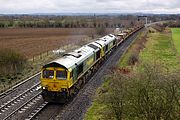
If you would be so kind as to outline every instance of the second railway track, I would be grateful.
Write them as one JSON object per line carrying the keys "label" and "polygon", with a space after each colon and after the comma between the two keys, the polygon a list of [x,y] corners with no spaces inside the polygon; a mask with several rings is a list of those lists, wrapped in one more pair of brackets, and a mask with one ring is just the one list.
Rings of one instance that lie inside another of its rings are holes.
{"label": "second railway track", "polygon": [[20,83],[16,85],[10,89],[0,94],[0,106],[2,106],[5,102],[9,101],[14,97],[18,96],[18,95],[23,93],[23,92],[27,90],[31,87],[39,82],[39,77],[40,73],[38,73],[32,76]]}
{"label": "second railway track", "polygon": [[38,96],[42,97],[40,95],[41,91],[40,88],[40,84],[39,82],[37,83],[31,87],[26,90],[22,93],[16,96],[15,96],[8,101],[4,102],[0,107],[0,119],[7,119],[15,113],[14,111],[16,111],[22,108],[21,106],[24,105],[30,101],[28,100],[32,100],[34,99]]}

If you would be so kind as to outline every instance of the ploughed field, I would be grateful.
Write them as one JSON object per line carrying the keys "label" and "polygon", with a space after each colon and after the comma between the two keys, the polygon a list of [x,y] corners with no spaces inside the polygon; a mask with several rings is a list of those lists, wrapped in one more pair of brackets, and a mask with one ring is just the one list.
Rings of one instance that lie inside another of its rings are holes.
{"label": "ploughed field", "polygon": [[[3,48],[10,48],[24,54],[25,55],[29,58],[30,58],[41,53],[51,50],[53,50],[65,45],[70,44],[74,45],[75,44],[80,44],[84,39],[93,34],[96,34],[96,29],[92,28],[14,28],[10,29],[6,28],[8,29],[0,29],[0,49]],[[114,30],[112,29],[107,29],[107,32],[111,33]]]}

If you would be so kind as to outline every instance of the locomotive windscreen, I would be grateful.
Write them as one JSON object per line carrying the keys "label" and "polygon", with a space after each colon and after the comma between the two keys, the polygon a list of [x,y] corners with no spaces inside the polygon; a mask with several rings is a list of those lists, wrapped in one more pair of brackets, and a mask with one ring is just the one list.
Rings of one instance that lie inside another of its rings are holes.
{"label": "locomotive windscreen", "polygon": [[45,78],[52,79],[54,76],[54,71],[52,70],[45,70],[47,69],[43,70],[43,78]]}
{"label": "locomotive windscreen", "polygon": [[56,73],[56,77],[59,81],[60,78],[62,80],[63,78],[63,80],[67,79],[67,73],[64,69],[63,71],[57,70]]}

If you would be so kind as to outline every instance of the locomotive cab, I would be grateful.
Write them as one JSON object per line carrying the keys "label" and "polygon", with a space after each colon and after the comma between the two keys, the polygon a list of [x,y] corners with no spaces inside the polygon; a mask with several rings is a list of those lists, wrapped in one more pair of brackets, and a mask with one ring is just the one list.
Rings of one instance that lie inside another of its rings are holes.
{"label": "locomotive cab", "polygon": [[41,70],[41,78],[42,95],[44,100],[50,102],[60,102],[64,103],[64,102],[66,99],[68,92],[68,87],[69,89],[72,85],[72,70],[65,67],[57,63],[53,62],[43,66],[43,68]]}
{"label": "locomotive cab", "polygon": [[67,90],[66,89],[70,87],[72,83],[72,72],[71,68],[70,70],[64,67],[59,65],[57,66],[56,64],[52,63],[50,64],[49,64],[43,67],[41,71],[41,85],[43,90],[58,92],[62,92]]}

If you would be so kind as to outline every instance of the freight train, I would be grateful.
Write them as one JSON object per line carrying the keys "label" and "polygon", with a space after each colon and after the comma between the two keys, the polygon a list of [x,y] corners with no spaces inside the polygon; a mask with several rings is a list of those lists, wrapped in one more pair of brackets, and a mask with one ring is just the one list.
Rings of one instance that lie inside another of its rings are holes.
{"label": "freight train", "polygon": [[100,38],[95,41],[85,45],[80,48],[73,51],[69,53],[64,54],[61,58],[55,60],[43,66],[41,70],[41,79],[40,77],[42,92],[42,96],[45,101],[59,103],[63,103],[67,101],[74,96],[77,92],[89,79],[97,70],[100,66],[102,62],[110,56],[111,52],[130,36],[137,31],[143,27],[144,26],[140,26],[123,31],[119,31],[116,35],[114,34],[109,34],[105,36]]}

